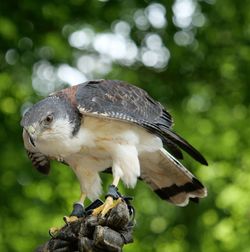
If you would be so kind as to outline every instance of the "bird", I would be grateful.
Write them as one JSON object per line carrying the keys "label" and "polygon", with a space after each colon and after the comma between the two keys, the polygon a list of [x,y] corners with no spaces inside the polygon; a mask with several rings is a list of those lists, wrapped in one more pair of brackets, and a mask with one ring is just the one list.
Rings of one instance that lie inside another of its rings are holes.
{"label": "bird", "polygon": [[203,185],[179,160],[183,159],[183,150],[202,165],[209,165],[202,154],[173,130],[173,121],[172,117],[162,104],[154,99],[144,90],[134,85],[118,80],[92,80],[57,91],[35,104],[23,115],[22,120],[24,146],[34,167],[41,173],[48,174],[50,170],[50,160],[56,160],[70,166],[78,179],[80,184],[80,199],[74,204],[75,208],[70,216],[78,218],[84,213],[84,203],[87,198],[93,201],[99,198],[102,193],[102,188],[100,174],[102,172],[109,171],[113,177],[112,183],[108,189],[105,202],[93,210],[94,214],[103,216],[123,198],[118,189],[119,182],[122,181],[124,185],[130,188],[134,188],[139,178],[146,183],[161,199],[178,206],[185,206],[191,201],[197,202],[207,196],[207,190]]}

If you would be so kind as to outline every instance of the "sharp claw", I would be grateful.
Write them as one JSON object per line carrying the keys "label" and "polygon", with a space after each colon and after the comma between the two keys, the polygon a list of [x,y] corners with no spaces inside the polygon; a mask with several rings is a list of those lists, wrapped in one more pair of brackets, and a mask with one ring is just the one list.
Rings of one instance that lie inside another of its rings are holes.
{"label": "sharp claw", "polygon": [[97,216],[97,215],[101,215],[101,217],[104,217],[108,212],[123,200],[123,196],[119,193],[118,188],[113,184],[111,185],[110,185],[108,189],[108,193],[107,193],[105,202],[100,206],[96,208],[92,211],[92,215]]}
{"label": "sharp claw", "polygon": [[[49,234],[52,238],[56,238],[57,234],[61,231],[62,228],[53,227],[49,229]],[[63,219],[66,224],[67,225],[68,225],[73,222],[78,220],[78,217],[74,216],[64,216]]]}
{"label": "sharp claw", "polygon": [[51,227],[49,230],[49,235],[53,238],[55,238],[57,234],[60,230],[59,228],[55,227]]}
{"label": "sharp claw", "polygon": [[64,216],[63,218],[64,222],[68,225],[70,223],[78,220],[78,217],[76,216]]}
{"label": "sharp claw", "polygon": [[[83,217],[85,213],[84,211],[84,207],[82,203],[78,202],[77,202],[73,204],[73,210],[70,216],[64,216],[63,219],[66,224],[67,225],[68,225],[73,222],[78,220],[78,218]],[[59,228],[53,227],[49,229],[49,233],[52,238],[55,238],[58,233],[61,229],[62,228]]]}
{"label": "sharp claw", "polygon": [[103,204],[104,205],[102,205],[98,207],[93,210],[92,215],[97,216],[97,215],[101,215],[101,217],[104,217],[109,211],[110,210],[115,207],[121,202],[122,202],[122,198],[117,198],[119,199],[115,200],[110,196],[108,196]]}
{"label": "sharp claw", "polygon": [[114,201],[112,197],[107,197],[105,202],[103,206],[103,208],[101,212],[101,217],[103,217],[107,214],[110,209],[114,207]]}

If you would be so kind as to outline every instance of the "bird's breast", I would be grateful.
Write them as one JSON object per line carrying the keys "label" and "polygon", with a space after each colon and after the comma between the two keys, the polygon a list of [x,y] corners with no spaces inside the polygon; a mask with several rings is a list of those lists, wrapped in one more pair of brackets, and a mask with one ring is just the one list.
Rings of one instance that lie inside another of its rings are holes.
{"label": "bird's breast", "polygon": [[159,138],[136,125],[127,123],[120,121],[110,120],[103,118],[90,117],[86,116],[82,122],[82,124],[77,134],[73,136],[66,134],[59,134],[49,135],[40,140],[37,144],[38,151],[48,156],[56,158],[56,159],[61,158],[67,162],[67,160],[74,165],[79,165],[77,164],[86,162],[86,164],[93,163],[98,167],[100,163],[103,166],[112,164],[112,157],[113,153],[116,153],[116,150],[119,145],[132,146],[136,147],[138,153],[145,152],[152,152],[162,147],[162,142]]}

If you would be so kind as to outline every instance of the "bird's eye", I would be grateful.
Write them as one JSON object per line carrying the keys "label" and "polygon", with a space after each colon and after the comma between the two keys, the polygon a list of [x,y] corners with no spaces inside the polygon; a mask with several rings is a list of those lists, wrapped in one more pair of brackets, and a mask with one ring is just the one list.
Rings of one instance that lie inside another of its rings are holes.
{"label": "bird's eye", "polygon": [[53,115],[49,115],[44,119],[46,120],[44,120],[46,124],[48,124],[52,122],[53,120]]}

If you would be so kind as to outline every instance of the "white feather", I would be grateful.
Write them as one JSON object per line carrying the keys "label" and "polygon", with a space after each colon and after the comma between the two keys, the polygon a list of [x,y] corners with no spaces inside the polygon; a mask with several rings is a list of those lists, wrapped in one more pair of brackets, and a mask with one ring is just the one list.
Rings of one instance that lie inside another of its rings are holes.
{"label": "white feather", "polygon": [[101,182],[98,173],[112,166],[113,175],[120,177],[127,186],[134,187],[138,176],[140,176],[140,166],[138,156],[142,153],[149,152],[153,152],[162,148],[162,141],[156,136],[147,132],[142,128],[134,124],[104,118],[100,118],[85,116],[82,121],[82,125],[78,133],[72,137],[72,126],[67,119],[55,121],[53,127],[37,136],[36,142],[38,150],[46,155],[64,159],[72,168],[80,182],[81,189],[91,199],[97,198],[101,192]]}

